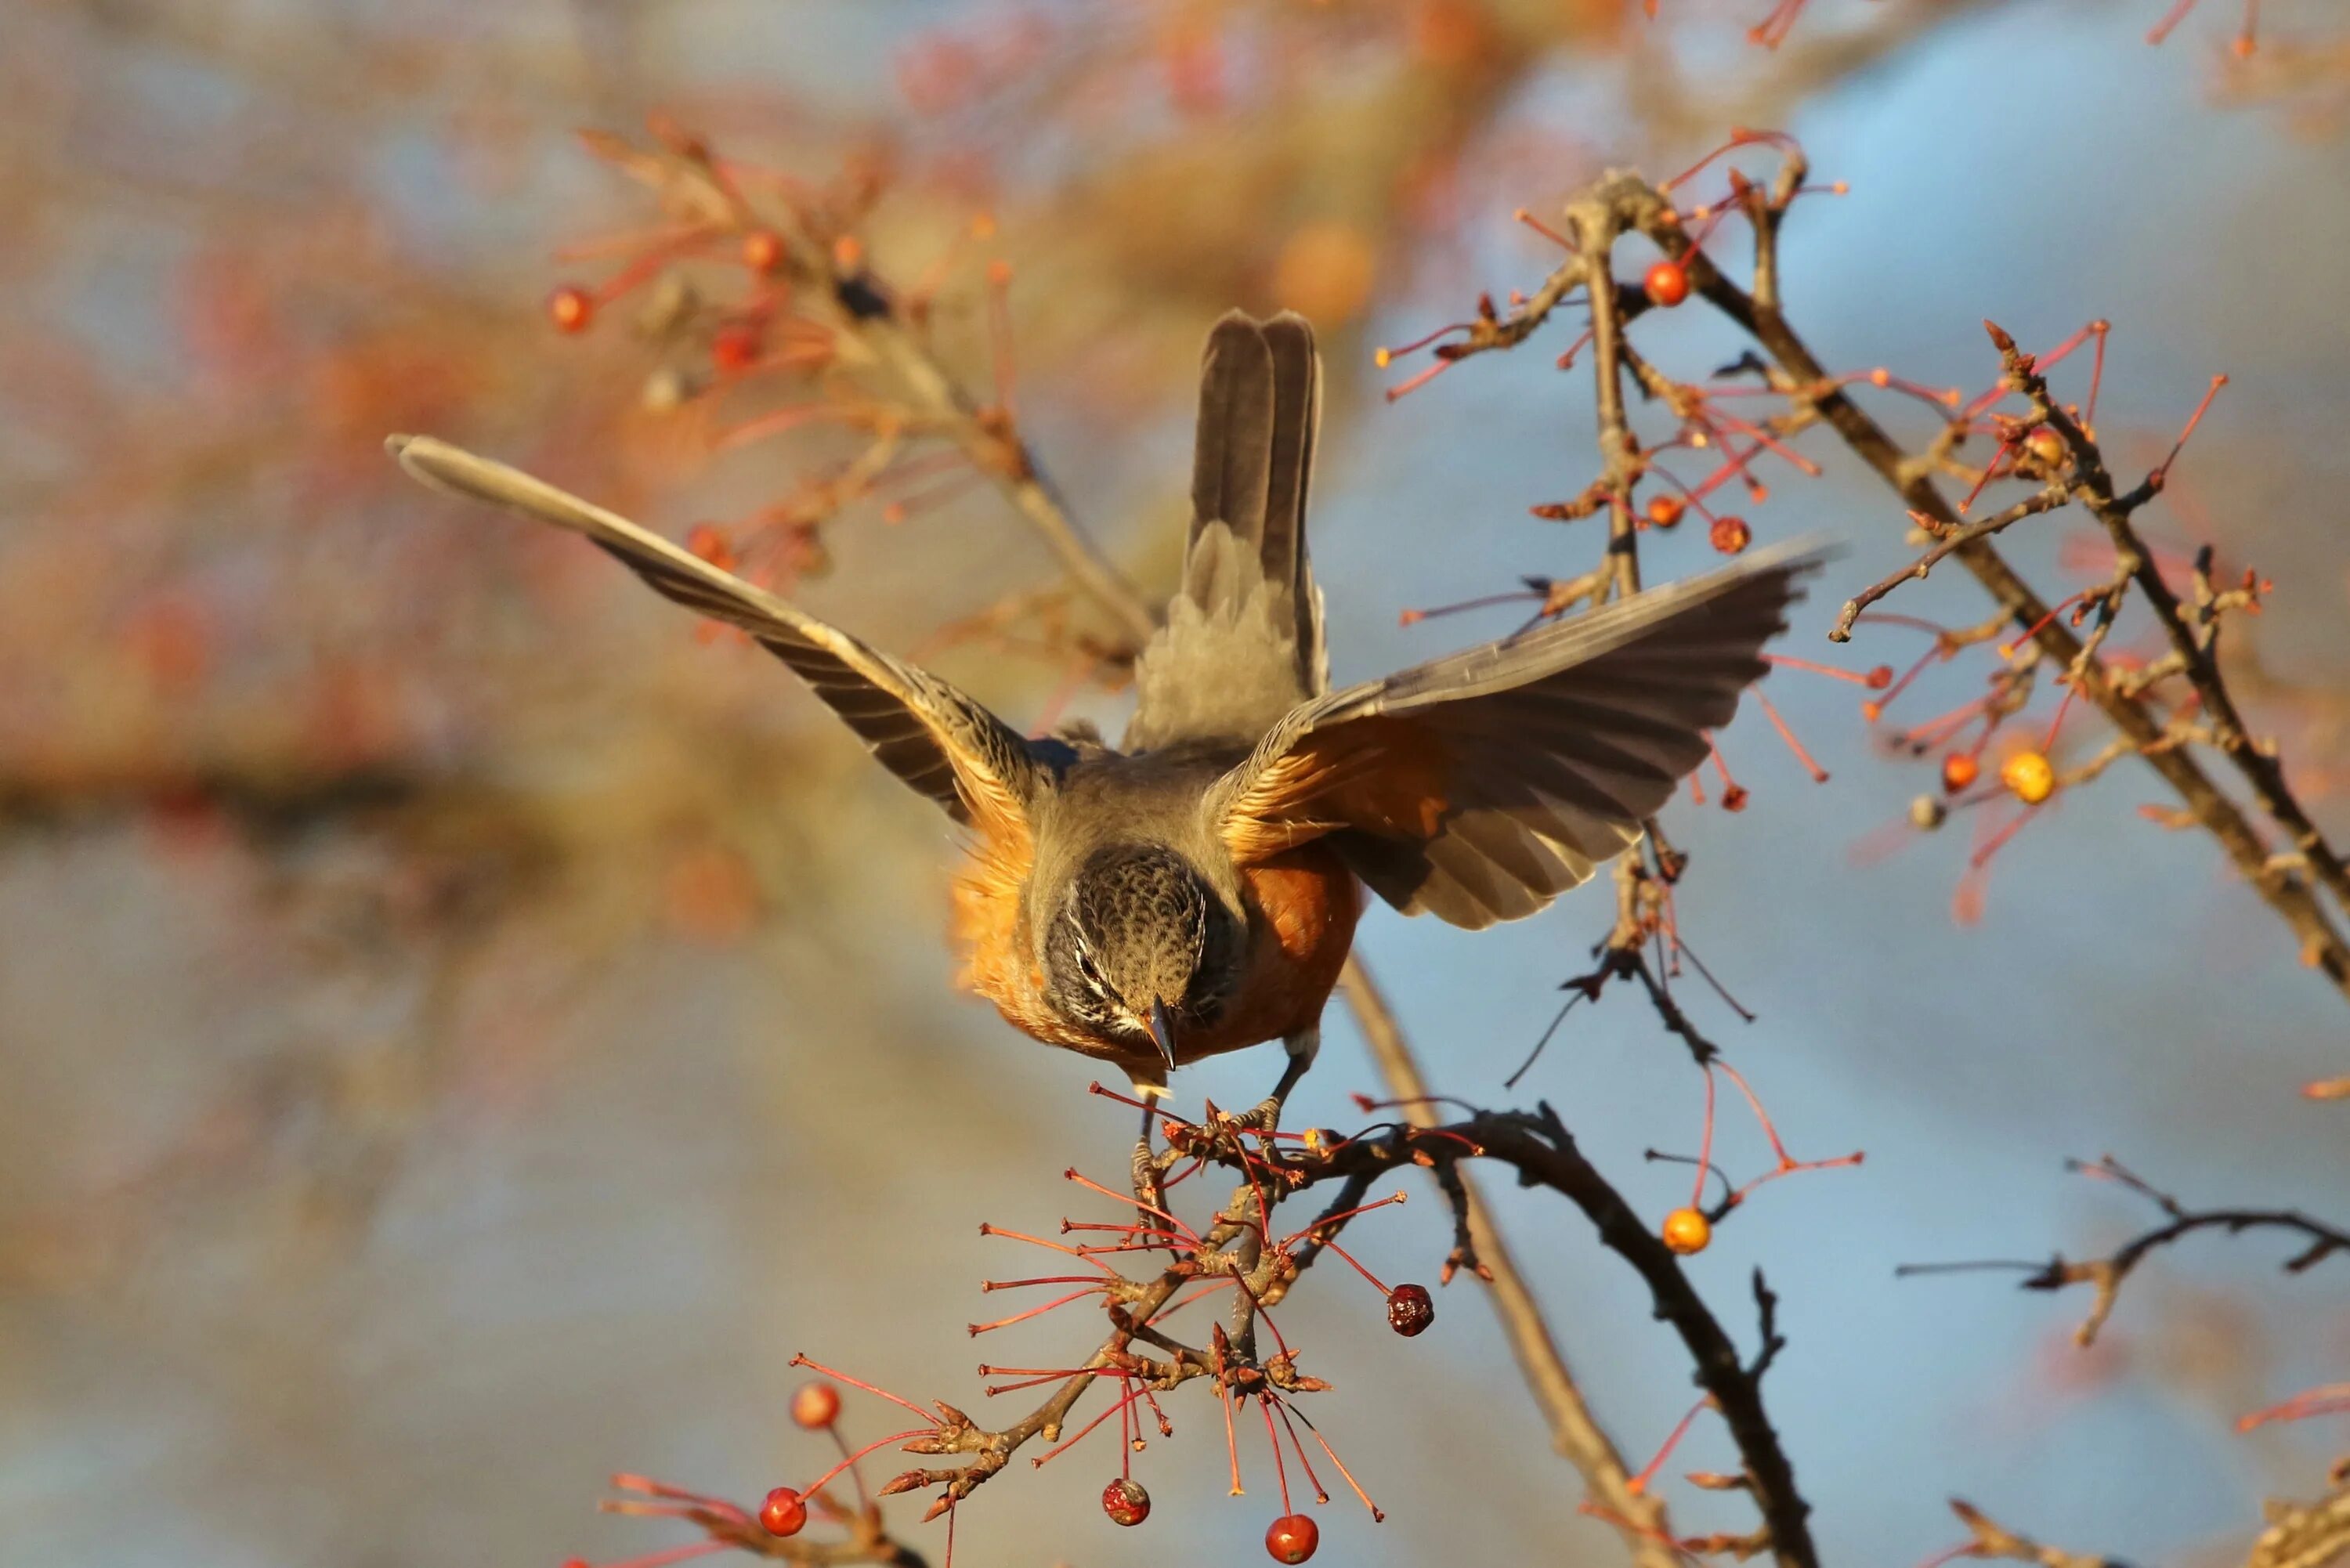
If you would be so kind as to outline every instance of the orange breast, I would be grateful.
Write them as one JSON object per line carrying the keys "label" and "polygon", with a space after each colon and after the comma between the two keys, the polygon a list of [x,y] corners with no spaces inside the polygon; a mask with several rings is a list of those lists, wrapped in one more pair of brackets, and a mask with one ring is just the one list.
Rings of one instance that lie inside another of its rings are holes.
{"label": "orange breast", "polygon": [[953,933],[965,959],[961,982],[991,1002],[1012,1025],[1044,1042],[1103,1054],[1106,1047],[1070,1027],[1045,1001],[1043,977],[1024,939],[1022,915],[1026,867],[989,854],[984,844],[977,846],[953,888]]}
{"label": "orange breast", "polygon": [[[1243,867],[1241,878],[1249,917],[1249,959],[1241,986],[1214,1027],[1186,1032],[1179,1043],[1180,1058],[1189,1061],[1297,1033],[1315,1025],[1345,963],[1360,910],[1360,894],[1352,875],[1327,846],[1316,841]],[[1007,868],[983,855],[975,857],[955,887],[955,932],[966,956],[962,982],[993,1002],[1006,1020],[1035,1039],[1097,1056],[1149,1062],[1125,1041],[1097,1038],[1073,1026],[1050,1007],[1019,918],[1024,888],[1003,874]]]}
{"label": "orange breast", "polygon": [[1346,961],[1360,911],[1360,895],[1353,876],[1327,846],[1317,841],[1272,857],[1243,869],[1242,881],[1251,909],[1251,960],[1240,991],[1214,1026],[1179,1042],[1184,1060],[1237,1049],[1301,1032],[1315,1025]]}

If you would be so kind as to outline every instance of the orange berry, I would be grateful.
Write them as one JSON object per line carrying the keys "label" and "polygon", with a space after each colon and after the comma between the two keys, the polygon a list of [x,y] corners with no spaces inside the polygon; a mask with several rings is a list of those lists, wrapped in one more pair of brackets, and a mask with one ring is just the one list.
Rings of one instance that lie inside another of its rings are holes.
{"label": "orange berry", "polygon": [[731,570],[734,562],[733,553],[725,534],[714,524],[698,524],[690,528],[685,537],[685,546],[689,553],[723,570]]}
{"label": "orange berry", "polygon": [[596,308],[595,297],[585,288],[577,285],[566,285],[556,288],[548,297],[546,308],[555,327],[567,334],[577,334],[587,329],[592,322]]}
{"label": "orange berry", "polygon": [[782,237],[770,230],[757,229],[750,232],[743,237],[742,253],[744,265],[755,274],[769,275],[781,271],[787,252]]}
{"label": "orange berry", "polygon": [[798,1533],[807,1522],[807,1511],[801,1494],[787,1487],[778,1487],[767,1493],[759,1511],[760,1523],[770,1534],[778,1537],[788,1537]]}
{"label": "orange berry", "polygon": [[805,1428],[818,1429],[831,1427],[837,1418],[840,1408],[840,1397],[833,1384],[822,1379],[815,1379],[803,1384],[794,1394],[790,1407],[791,1417],[795,1422]]}
{"label": "orange berry", "polygon": [[1643,282],[1644,290],[1652,303],[1662,307],[1674,307],[1685,301],[1690,292],[1690,283],[1686,268],[1678,262],[1668,259],[1656,262],[1646,272]]}
{"label": "orange berry", "polygon": [[1743,551],[1752,542],[1752,529],[1743,519],[1736,516],[1725,515],[1714,519],[1709,533],[1710,542],[1718,552],[1726,555],[1735,555]]}
{"label": "orange berry", "polygon": [[2054,773],[2049,758],[2036,752],[2025,751],[2012,755],[2001,765],[2002,783],[2022,802],[2035,805],[2048,799],[2055,787]]}
{"label": "orange berry", "polygon": [[2043,425],[2034,428],[2024,439],[2022,444],[2027,453],[2043,468],[2054,469],[2061,462],[2065,453],[2065,443],[2056,431]]}
{"label": "orange berry", "polygon": [[1678,1255],[1688,1256],[1702,1251],[1711,1242],[1711,1225],[1706,1216],[1696,1208],[1680,1208],[1672,1211],[1666,1217],[1661,1229],[1661,1239],[1668,1249]]}
{"label": "orange berry", "polygon": [[1646,521],[1652,526],[1661,530],[1669,530],[1680,522],[1686,511],[1686,504],[1679,496],[1669,494],[1659,494],[1648,500],[1645,511]]}
{"label": "orange berry", "polygon": [[1954,794],[1963,791],[1974,783],[1979,775],[1979,763],[1974,756],[1962,753],[1953,753],[1944,757],[1941,772],[1942,784],[1945,791]]}
{"label": "orange berry", "polygon": [[1725,811],[1732,813],[1742,812],[1749,803],[1749,793],[1744,786],[1733,784],[1725,788],[1721,798],[1721,805]]}
{"label": "orange berry", "polygon": [[1380,270],[1378,248],[1371,234],[1344,222],[1309,223],[1286,237],[1274,260],[1273,297],[1315,321],[1335,325],[1358,318],[1371,300]]}
{"label": "orange berry", "polygon": [[1318,1528],[1310,1517],[1301,1514],[1288,1514],[1276,1519],[1269,1528],[1265,1539],[1267,1552],[1278,1563],[1294,1565],[1305,1563],[1314,1555],[1318,1546]]}
{"label": "orange berry", "polygon": [[764,351],[763,337],[757,326],[745,322],[736,322],[723,327],[713,337],[711,352],[713,362],[722,372],[741,373],[757,363]]}
{"label": "orange berry", "polygon": [[199,602],[182,594],[167,594],[153,600],[135,613],[124,628],[124,641],[128,653],[157,687],[182,691],[201,683],[215,663],[216,641],[212,619]]}

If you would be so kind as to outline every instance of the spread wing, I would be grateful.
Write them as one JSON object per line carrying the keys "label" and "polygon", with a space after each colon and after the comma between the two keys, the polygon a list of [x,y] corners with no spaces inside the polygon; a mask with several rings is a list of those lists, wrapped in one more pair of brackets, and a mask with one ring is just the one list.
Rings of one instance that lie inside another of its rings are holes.
{"label": "spread wing", "polygon": [[979,826],[992,841],[1027,839],[1027,805],[1051,768],[1049,757],[974,701],[934,676],[889,657],[624,519],[506,465],[429,437],[393,436],[386,446],[411,475],[432,486],[524,513],[585,535],[667,598],[746,632],[807,681],[816,695],[860,736],[885,767],[963,823]]}
{"label": "spread wing", "polygon": [[1707,732],[1731,721],[1742,691],[1767,670],[1759,650],[1779,631],[1817,556],[1787,553],[1637,596],[1577,618],[1336,692],[1293,710],[1211,794],[1211,819],[1243,864],[1323,836],[1374,891],[1407,914],[1427,911],[1471,929],[1534,913],[1626,847],[1708,751]]}

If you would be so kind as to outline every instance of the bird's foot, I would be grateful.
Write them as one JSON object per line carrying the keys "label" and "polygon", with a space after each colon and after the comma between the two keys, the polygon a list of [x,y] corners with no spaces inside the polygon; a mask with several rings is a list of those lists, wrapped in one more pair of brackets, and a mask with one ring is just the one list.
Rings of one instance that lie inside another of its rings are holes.
{"label": "bird's foot", "polygon": [[1144,1210],[1143,1219],[1146,1225],[1157,1230],[1164,1203],[1161,1167],[1147,1135],[1136,1146],[1132,1158],[1132,1177],[1134,1192],[1139,1207]]}
{"label": "bird's foot", "polygon": [[1140,1132],[1132,1156],[1131,1177],[1138,1210],[1139,1240],[1145,1236],[1159,1236],[1172,1251],[1176,1244],[1167,1231],[1163,1180],[1178,1154],[1172,1147],[1161,1155],[1152,1147],[1154,1111],[1147,1103],[1143,1112]]}
{"label": "bird's foot", "polygon": [[1311,1054],[1292,1052],[1279,1080],[1271,1093],[1251,1110],[1227,1119],[1234,1129],[1268,1135],[1277,1130],[1289,1096],[1311,1064]]}
{"label": "bird's foot", "polygon": [[1269,1095],[1254,1107],[1226,1118],[1226,1125],[1235,1131],[1269,1134],[1277,1130],[1284,1109],[1285,1096],[1279,1093]]}

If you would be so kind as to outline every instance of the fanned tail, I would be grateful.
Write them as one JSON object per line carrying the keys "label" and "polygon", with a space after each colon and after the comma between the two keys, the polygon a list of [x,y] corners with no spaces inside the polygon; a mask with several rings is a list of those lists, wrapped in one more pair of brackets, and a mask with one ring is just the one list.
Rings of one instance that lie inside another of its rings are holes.
{"label": "fanned tail", "polygon": [[1193,509],[1181,584],[1165,628],[1146,652],[1138,676],[1141,700],[1127,743],[1143,747],[1202,737],[1253,739],[1292,705],[1327,686],[1321,607],[1311,574],[1305,522],[1320,414],[1320,368],[1312,328],[1303,317],[1287,311],[1261,322],[1235,310],[1217,322],[1203,351],[1192,491]]}
{"label": "fanned tail", "polygon": [[1253,555],[1264,581],[1287,597],[1295,628],[1300,679],[1312,688],[1322,654],[1319,606],[1311,581],[1305,525],[1320,414],[1320,366],[1312,327],[1303,317],[1285,311],[1262,323],[1236,311],[1222,317],[1211,333],[1203,355],[1193,487],[1194,516],[1187,556],[1185,595],[1210,613],[1223,607],[1224,596],[1250,586],[1234,582],[1216,545],[1201,548],[1210,524],[1223,522],[1244,555]]}

